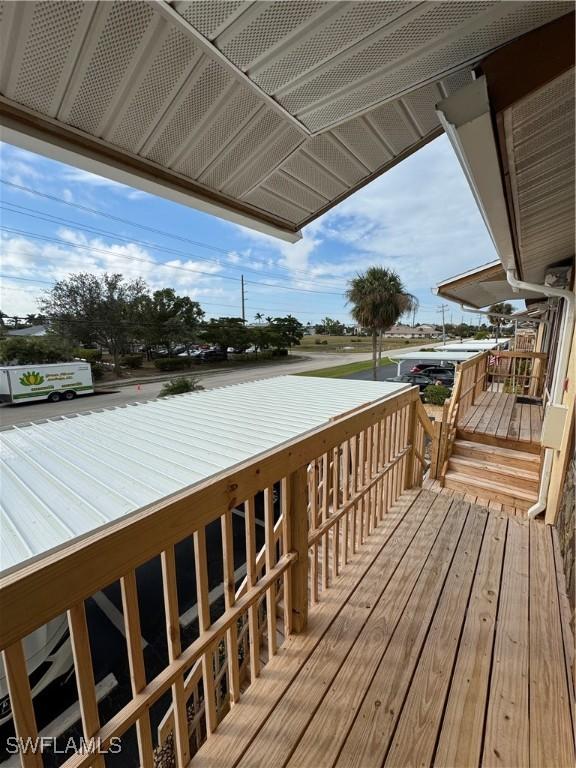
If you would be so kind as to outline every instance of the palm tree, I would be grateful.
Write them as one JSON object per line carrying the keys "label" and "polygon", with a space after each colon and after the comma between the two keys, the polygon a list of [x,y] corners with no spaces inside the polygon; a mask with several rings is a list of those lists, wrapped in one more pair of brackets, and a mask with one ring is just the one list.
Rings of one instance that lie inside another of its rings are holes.
{"label": "palm tree", "polygon": [[512,314],[513,308],[511,304],[502,302],[494,304],[489,307],[489,320],[491,324],[496,327],[496,338],[499,339],[503,318],[500,316],[504,315],[508,316]]}
{"label": "palm tree", "polygon": [[272,322],[273,318],[271,316],[267,316],[265,319],[268,325],[270,325]]}
{"label": "palm tree", "polygon": [[259,312],[258,311],[255,315],[255,320],[260,324],[263,318],[263,314]]}
{"label": "palm tree", "polygon": [[377,381],[377,374],[378,338],[380,334],[395,324],[401,316],[414,310],[418,305],[418,300],[412,294],[408,293],[398,274],[393,270],[378,266],[374,266],[367,269],[364,274],[359,274],[349,282],[349,287],[346,293],[347,302],[352,304],[351,314],[357,323],[371,332],[372,344],[373,379]]}

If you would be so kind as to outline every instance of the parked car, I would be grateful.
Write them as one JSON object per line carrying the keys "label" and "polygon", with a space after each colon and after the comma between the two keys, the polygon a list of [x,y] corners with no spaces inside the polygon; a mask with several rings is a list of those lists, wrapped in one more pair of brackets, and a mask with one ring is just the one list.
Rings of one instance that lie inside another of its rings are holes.
{"label": "parked car", "polygon": [[385,379],[385,381],[400,383],[405,383],[418,386],[421,393],[429,385],[435,383],[433,379],[427,376],[417,373],[409,373]]}
{"label": "parked car", "polygon": [[447,386],[453,386],[455,374],[454,369],[446,366],[431,366],[420,369],[417,373],[428,376],[436,382],[438,381]]}
{"label": "parked car", "polygon": [[410,369],[410,373],[422,373],[427,370],[433,373],[450,372],[453,377],[455,370],[454,366],[450,364],[436,365],[430,365],[430,363],[424,362],[420,362],[422,363],[417,363]]}
{"label": "parked car", "polygon": [[197,358],[202,362],[214,362],[227,360],[227,354],[226,350],[220,349],[210,349],[201,351]]}

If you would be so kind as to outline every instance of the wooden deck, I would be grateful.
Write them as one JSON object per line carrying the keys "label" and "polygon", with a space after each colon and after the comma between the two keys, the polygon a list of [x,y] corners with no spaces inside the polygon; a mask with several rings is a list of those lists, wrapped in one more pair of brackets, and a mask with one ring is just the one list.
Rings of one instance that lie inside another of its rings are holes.
{"label": "wooden deck", "polygon": [[200,766],[307,766],[311,768],[393,766],[574,766],[571,712],[574,691],[569,670],[573,645],[564,611],[563,579],[552,527],[489,511],[449,495],[422,490],[406,492],[311,612],[307,632],[290,637],[191,762]]}
{"label": "wooden deck", "polygon": [[485,391],[480,396],[477,403],[468,408],[458,423],[458,431],[464,435],[474,434],[478,439],[497,444],[525,445],[527,449],[535,445],[539,451],[543,416],[543,408],[539,405],[518,403],[516,395],[493,391]]}

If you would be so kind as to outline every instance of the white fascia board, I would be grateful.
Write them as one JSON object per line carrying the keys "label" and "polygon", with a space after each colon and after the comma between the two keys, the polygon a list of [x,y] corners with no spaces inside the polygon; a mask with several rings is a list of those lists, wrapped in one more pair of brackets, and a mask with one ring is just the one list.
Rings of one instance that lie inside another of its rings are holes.
{"label": "white fascia board", "polygon": [[506,270],[515,268],[514,251],[492,122],[486,79],[482,76],[437,104],[436,110],[442,125],[456,153],[500,259]]}
{"label": "white fascia board", "polygon": [[81,152],[68,146],[64,136],[59,142],[43,137],[40,132],[19,130],[4,122],[0,127],[0,140],[26,150],[106,178],[145,192],[200,211],[291,243],[297,243],[302,237],[300,230],[294,233],[274,226],[259,219],[211,201],[192,191],[182,191],[177,185],[164,180],[154,178],[153,169],[139,173],[127,170],[112,160],[105,161],[98,159],[97,155],[86,150]]}

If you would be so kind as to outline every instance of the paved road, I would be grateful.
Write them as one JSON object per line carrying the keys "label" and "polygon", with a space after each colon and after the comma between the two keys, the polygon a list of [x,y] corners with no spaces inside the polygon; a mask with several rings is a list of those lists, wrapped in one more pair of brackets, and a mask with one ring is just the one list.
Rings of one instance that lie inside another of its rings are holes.
{"label": "paved road", "polygon": [[[129,385],[107,390],[101,394],[80,397],[72,401],[64,401],[57,403],[44,402],[15,405],[3,405],[0,409],[0,427],[40,421],[59,416],[125,405],[130,402],[151,400],[157,397],[163,385],[163,380],[155,382]],[[280,363],[256,365],[198,374],[202,385],[207,389],[305,371],[368,359],[370,355],[363,353],[319,353],[304,356],[298,355],[298,359]]]}
{"label": "paved road", "polygon": [[[102,394],[81,397],[69,402],[65,401],[54,403],[43,402],[17,405],[1,405],[0,410],[0,428],[40,421],[60,416],[125,405],[131,402],[155,399],[158,395],[164,382],[158,381],[150,383],[135,384],[108,391]],[[249,366],[199,374],[203,386],[207,389],[261,379],[307,371],[371,359],[370,353],[304,353],[298,352],[295,359],[280,363]],[[385,378],[396,373],[396,366],[382,366],[380,378]],[[371,370],[351,375],[346,378],[371,379]],[[408,347],[394,352],[413,351],[414,347]]]}

